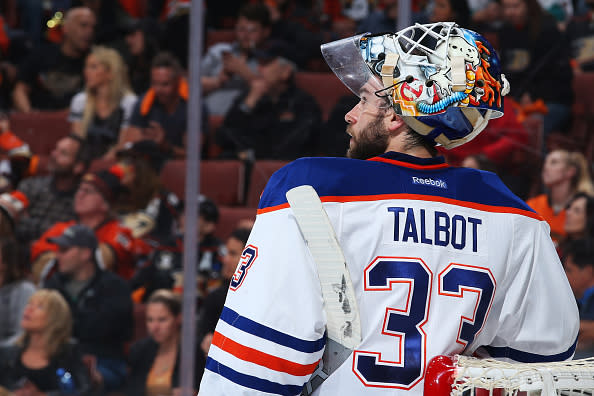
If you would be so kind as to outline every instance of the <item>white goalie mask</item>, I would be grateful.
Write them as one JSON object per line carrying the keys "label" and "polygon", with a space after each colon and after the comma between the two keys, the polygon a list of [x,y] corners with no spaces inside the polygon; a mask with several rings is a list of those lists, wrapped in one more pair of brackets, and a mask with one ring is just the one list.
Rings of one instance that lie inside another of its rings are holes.
{"label": "white goalie mask", "polygon": [[500,62],[494,50],[485,38],[473,31],[461,28],[451,21],[424,25],[416,24],[398,32],[378,35],[364,34],[321,45],[322,53],[328,65],[344,84],[359,97],[363,86],[372,86],[377,96],[383,97],[413,130],[429,140],[446,148],[456,147],[472,139],[485,128],[489,119],[503,116],[503,98],[509,91],[509,84],[500,70]]}

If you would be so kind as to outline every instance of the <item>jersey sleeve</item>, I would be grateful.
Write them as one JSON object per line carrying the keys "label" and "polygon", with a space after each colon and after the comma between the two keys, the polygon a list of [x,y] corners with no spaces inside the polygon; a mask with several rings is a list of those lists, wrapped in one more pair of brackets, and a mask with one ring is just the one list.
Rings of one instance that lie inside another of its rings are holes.
{"label": "jersey sleeve", "polygon": [[246,395],[269,394],[298,395],[321,359],[324,350],[326,319],[322,307],[323,301],[316,269],[289,207],[259,214],[230,285],[224,307],[216,328],[206,363],[206,368],[200,387],[200,395]]}
{"label": "jersey sleeve", "polygon": [[500,312],[496,312],[492,317],[500,323],[492,328],[496,330],[496,334],[491,343],[483,349],[493,358],[504,358],[527,363],[569,360],[575,352],[579,327],[579,316],[577,306],[572,291],[549,234],[549,227],[545,221],[538,221],[536,225],[532,219],[520,218],[515,220],[513,249],[510,254],[511,263],[509,274],[501,286],[503,298]]}

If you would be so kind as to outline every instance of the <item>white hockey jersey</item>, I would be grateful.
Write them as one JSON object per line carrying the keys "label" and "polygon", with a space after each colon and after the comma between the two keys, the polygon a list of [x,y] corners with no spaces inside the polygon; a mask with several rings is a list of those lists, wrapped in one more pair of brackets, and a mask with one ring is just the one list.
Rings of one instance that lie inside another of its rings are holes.
{"label": "white hockey jersey", "polygon": [[561,361],[573,357],[579,324],[576,302],[549,235],[549,226],[492,173],[447,166],[442,157],[423,159],[397,153],[388,153],[367,161],[337,158],[308,158],[295,161],[273,174],[262,196],[256,222],[231,284],[225,305],[214,336],[199,395],[299,394],[323,355],[325,344],[325,317],[322,294],[316,268],[284,195],[289,189],[301,185],[312,185],[320,196],[343,249],[354,286],[361,319],[362,342],[343,364],[318,387],[314,395],[422,395],[426,365],[434,355],[476,354],[525,362]]}

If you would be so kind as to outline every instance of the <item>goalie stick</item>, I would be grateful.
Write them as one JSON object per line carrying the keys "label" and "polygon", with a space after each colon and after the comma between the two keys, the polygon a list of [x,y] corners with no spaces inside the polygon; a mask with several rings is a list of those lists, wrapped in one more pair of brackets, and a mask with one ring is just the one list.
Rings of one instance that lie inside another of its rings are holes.
{"label": "goalie stick", "polygon": [[314,188],[308,185],[303,185],[287,191],[286,196],[300,230],[316,265],[321,287],[327,321],[327,342],[323,357],[304,389],[302,394],[309,395],[333,372],[349,357],[352,351],[361,341],[361,331],[359,313],[354,290],[345,258],[331,223]]}

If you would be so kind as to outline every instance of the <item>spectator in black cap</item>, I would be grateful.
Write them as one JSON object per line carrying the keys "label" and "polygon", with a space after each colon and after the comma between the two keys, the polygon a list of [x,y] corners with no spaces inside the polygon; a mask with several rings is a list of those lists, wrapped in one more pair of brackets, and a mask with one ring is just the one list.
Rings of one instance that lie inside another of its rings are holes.
{"label": "spectator in black cap", "polygon": [[129,287],[123,279],[109,271],[105,271],[98,265],[97,256],[98,241],[93,230],[83,224],[72,224],[59,236],[47,239],[58,247],[56,258],[58,271],[42,286],[59,291],[69,304],[73,318],[73,335],[79,342],[86,360],[90,363],[92,376],[106,391],[113,390],[120,386],[125,379],[126,367],[124,351],[124,344],[131,339],[133,327],[133,313]]}
{"label": "spectator in black cap", "polygon": [[128,143],[117,154],[118,162],[123,171],[122,184],[126,187],[126,191],[121,197],[115,208],[124,225],[131,229],[135,238],[144,238],[156,243],[160,243],[174,233],[177,227],[176,219],[181,209],[181,201],[174,193],[167,190],[163,187],[159,175],[168,155],[153,140],[142,140],[134,143]]}
{"label": "spectator in black cap", "polygon": [[257,159],[268,159],[291,160],[312,153],[318,128],[321,122],[321,111],[316,101],[312,96],[297,88],[294,82],[295,64],[286,58],[286,49],[282,46],[273,46],[267,50],[254,52],[259,61],[259,77],[252,79],[248,90],[243,92],[236,100],[225,118],[222,126],[217,133],[217,142],[223,150],[223,156],[230,158],[250,158],[252,151]]}
{"label": "spectator in black cap", "polygon": [[54,259],[59,246],[49,240],[62,234],[65,229],[77,223],[83,224],[93,230],[99,242],[99,249],[101,253],[102,261],[106,268],[114,271],[125,279],[130,279],[135,268],[135,252],[136,242],[130,230],[126,227],[120,224],[113,211],[113,206],[122,189],[121,180],[124,172],[120,166],[116,165],[109,169],[85,174],[75,195],[74,202],[74,210],[78,220],[55,223],[32,244],[31,251],[32,271],[36,280],[45,279],[48,273],[54,266]]}

